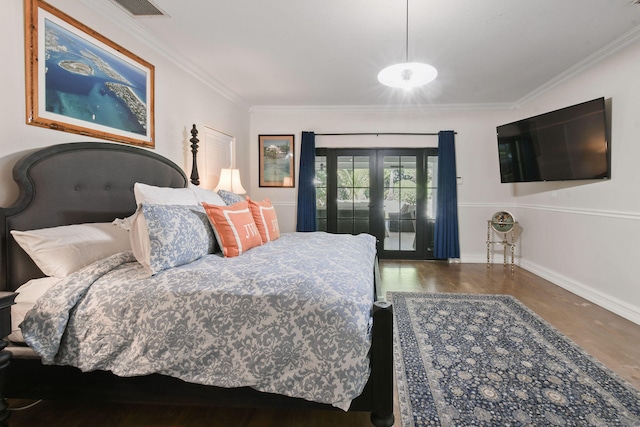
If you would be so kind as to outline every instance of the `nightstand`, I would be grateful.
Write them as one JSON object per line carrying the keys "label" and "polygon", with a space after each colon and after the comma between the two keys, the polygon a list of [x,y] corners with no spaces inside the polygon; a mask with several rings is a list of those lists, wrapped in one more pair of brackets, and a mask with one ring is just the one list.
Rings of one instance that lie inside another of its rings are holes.
{"label": "nightstand", "polygon": [[[3,339],[8,336],[11,332],[11,307],[14,303],[15,298],[17,295],[17,293],[11,292],[0,292],[0,339]],[[1,347],[4,348],[6,345]]]}
{"label": "nightstand", "polygon": [[7,346],[7,342],[5,339],[11,332],[11,308],[18,293],[10,292],[0,292],[0,378],[0,426],[3,427],[7,426],[9,415],[8,406],[4,398],[5,374],[5,370],[9,365],[11,357],[11,353],[3,349]]}

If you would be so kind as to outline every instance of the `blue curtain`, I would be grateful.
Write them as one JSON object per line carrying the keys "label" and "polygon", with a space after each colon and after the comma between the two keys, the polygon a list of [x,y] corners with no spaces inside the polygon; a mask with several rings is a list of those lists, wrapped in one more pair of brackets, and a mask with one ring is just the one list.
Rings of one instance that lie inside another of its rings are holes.
{"label": "blue curtain", "polygon": [[298,189],[297,222],[296,231],[301,232],[310,232],[316,230],[316,188],[314,183],[315,175],[315,136],[314,132],[302,132]]}
{"label": "blue curtain", "polygon": [[441,259],[460,258],[458,226],[456,163],[455,152],[454,131],[441,131],[438,135],[438,176],[437,199],[435,227],[434,258]]}

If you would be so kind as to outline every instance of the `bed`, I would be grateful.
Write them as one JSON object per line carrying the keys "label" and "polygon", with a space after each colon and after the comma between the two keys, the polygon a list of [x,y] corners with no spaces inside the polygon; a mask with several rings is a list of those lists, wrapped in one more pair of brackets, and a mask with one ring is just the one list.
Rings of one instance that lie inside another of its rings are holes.
{"label": "bed", "polygon": [[[356,374],[363,384],[354,385],[338,375],[335,384],[329,386],[357,395],[322,398],[326,393],[296,395],[280,392],[296,378],[306,377],[310,369],[293,373],[276,388],[275,381],[246,385],[241,381],[230,380],[222,386],[208,384],[207,361],[213,366],[210,371],[223,371],[224,364],[218,364],[219,354],[214,352],[202,358],[206,364],[195,369],[200,373],[177,372],[147,360],[147,365],[139,369],[132,360],[137,356],[129,354],[124,372],[115,366],[77,356],[88,348],[69,347],[59,354],[38,348],[40,355],[24,344],[9,343],[0,356],[0,396],[7,398],[86,400],[111,402],[216,406],[221,407],[269,407],[348,410],[371,412],[371,423],[376,426],[392,426],[393,421],[392,313],[389,303],[375,301],[376,289],[372,285],[365,328],[368,341],[351,347],[365,348],[367,375]],[[3,225],[0,290],[12,292],[31,280],[46,276],[15,240],[12,230],[30,230],[89,223],[108,223],[117,218],[127,218],[136,212],[136,199],[133,191],[134,183],[142,183],[152,187],[186,189],[198,182],[197,170],[194,166],[190,184],[180,167],[151,151],[129,146],[109,143],[82,142],[50,146],[29,154],[14,166],[14,179],[20,187],[20,197],[14,205],[0,210]],[[81,270],[109,271],[94,284],[81,284],[75,278],[69,281],[77,290],[74,298],[97,305],[112,291],[99,287],[118,283],[111,274],[121,277],[134,277],[141,268],[129,252],[109,256]],[[197,301],[207,301],[206,315],[211,329],[221,329],[219,322],[226,322],[224,301],[231,301],[234,307],[246,307],[251,324],[264,317],[265,306],[253,306],[250,298],[243,294],[237,302],[228,295],[181,299],[192,293],[190,289],[177,297],[175,291],[161,300],[182,300],[192,310]],[[80,308],[70,303],[68,325],[32,326],[24,340],[32,340],[34,349],[50,331],[59,330],[57,345],[66,346],[71,342],[85,343],[74,337],[87,336],[88,332],[79,330]],[[247,251],[236,259],[248,263],[252,257],[258,260],[252,264],[271,264],[259,258],[273,251],[282,259],[283,247],[301,239],[311,239],[312,244],[301,242],[301,247],[321,245],[323,240],[342,237],[316,233],[292,233],[270,243]],[[212,282],[216,281],[217,263],[226,259],[214,254],[183,265],[164,267],[154,277],[172,277],[165,282],[150,285],[159,288],[177,281],[180,269],[199,268],[204,271],[185,273],[191,279],[201,276]],[[167,363],[175,359],[181,367],[197,353],[206,353],[199,337],[193,338],[184,349],[163,348],[162,352]],[[246,273],[254,268],[247,264],[237,264],[235,270],[225,272],[223,283],[252,279]],[[304,336],[306,327],[298,327],[294,334],[309,342],[326,338]],[[311,311],[334,322],[332,304],[324,313],[319,313],[319,305]],[[194,126],[191,139],[194,164],[197,153],[197,131]],[[0,424],[7,422],[9,412],[0,404]],[[110,307],[101,309],[106,313],[118,310],[118,301],[109,301]],[[374,261],[369,275],[373,284],[377,283],[376,265]],[[277,307],[286,303],[271,295],[269,303]],[[282,348],[267,339],[262,348]],[[168,319],[190,317],[180,310]],[[151,279],[141,273],[136,286]],[[341,307],[343,297],[333,295],[335,305]],[[288,305],[277,316],[289,315],[290,309]],[[158,339],[176,332],[159,331]],[[355,361],[346,371],[357,372]],[[65,317],[65,312],[56,313],[49,318]],[[310,259],[321,257],[321,253],[309,253]],[[307,306],[316,302],[308,302],[287,304]],[[342,331],[351,327],[340,324],[337,330]],[[135,329],[129,323],[122,331]],[[121,272],[124,265],[134,271]],[[105,331],[103,335],[114,334],[114,329]],[[280,264],[280,271],[286,271],[286,264]],[[322,369],[339,372],[339,368],[329,368]],[[281,352],[290,357],[291,349]],[[83,368],[79,369],[68,363],[75,363]],[[306,384],[301,389],[317,387]],[[363,334],[360,323],[357,334]],[[302,359],[312,358],[308,352]],[[269,277],[274,281],[273,268]],[[317,359],[316,365],[326,362]]]}

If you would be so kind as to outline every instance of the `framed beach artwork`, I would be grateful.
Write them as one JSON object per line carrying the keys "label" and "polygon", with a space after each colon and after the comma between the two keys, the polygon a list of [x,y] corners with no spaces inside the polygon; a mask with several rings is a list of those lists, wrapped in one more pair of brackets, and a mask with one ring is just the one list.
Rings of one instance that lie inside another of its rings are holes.
{"label": "framed beach artwork", "polygon": [[153,148],[155,144],[154,137],[154,66],[52,6],[41,0],[25,0],[26,110],[27,124],[80,134],[92,137]]}
{"label": "framed beach artwork", "polygon": [[280,187],[291,188],[295,187],[295,171],[294,166],[295,154],[294,150],[295,144],[295,139],[294,135],[259,135],[259,161],[260,165],[259,176],[259,187]]}

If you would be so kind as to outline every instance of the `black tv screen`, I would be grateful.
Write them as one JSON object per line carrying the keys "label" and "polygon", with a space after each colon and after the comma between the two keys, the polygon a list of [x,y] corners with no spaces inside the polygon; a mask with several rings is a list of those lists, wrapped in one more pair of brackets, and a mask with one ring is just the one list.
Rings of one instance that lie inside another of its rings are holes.
{"label": "black tv screen", "polygon": [[603,97],[593,100],[497,127],[497,133],[501,183],[604,179],[610,178],[610,165],[609,146],[607,138],[605,102]]}

